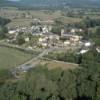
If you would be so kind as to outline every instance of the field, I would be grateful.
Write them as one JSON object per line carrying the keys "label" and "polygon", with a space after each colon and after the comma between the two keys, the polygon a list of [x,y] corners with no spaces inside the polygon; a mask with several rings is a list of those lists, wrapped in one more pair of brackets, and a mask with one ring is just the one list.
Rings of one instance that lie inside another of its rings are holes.
{"label": "field", "polygon": [[0,70],[3,70],[8,69],[13,67],[17,67],[16,66],[23,63],[28,60],[32,57],[31,54],[26,53],[15,49],[4,47],[0,47]]}
{"label": "field", "polygon": [[73,69],[78,68],[78,64],[70,63],[61,61],[49,60],[41,60],[40,59],[39,64],[44,65],[45,65],[49,68],[48,69],[52,70],[53,69],[60,68],[64,70],[69,69]]}
{"label": "field", "polygon": [[0,10],[0,16],[3,17],[8,18],[12,20],[13,21],[6,26],[12,27],[15,26],[29,26],[31,21],[32,23],[34,18],[35,18],[39,19],[43,21],[51,20],[54,21],[56,19],[61,19],[59,20],[65,24],[68,23],[72,23],[81,21],[81,19],[79,18],[75,18],[67,17],[62,15],[62,11],[58,10],[54,11],[46,10],[24,10],[10,9],[4,9]]}

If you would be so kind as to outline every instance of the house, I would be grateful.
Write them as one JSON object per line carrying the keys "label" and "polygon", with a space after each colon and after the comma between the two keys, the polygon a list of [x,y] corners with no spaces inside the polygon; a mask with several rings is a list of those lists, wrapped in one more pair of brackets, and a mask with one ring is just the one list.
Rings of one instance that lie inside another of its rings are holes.
{"label": "house", "polygon": [[9,30],[8,33],[11,34],[15,34],[16,32],[16,30]]}
{"label": "house", "polygon": [[35,18],[34,17],[33,22],[41,22],[40,19]]}
{"label": "house", "polygon": [[83,30],[81,29],[79,29],[79,32],[83,32]]}
{"label": "house", "polygon": [[41,36],[39,39],[40,44],[41,43],[47,40],[49,38],[46,37],[42,38]]}
{"label": "house", "polygon": [[76,35],[74,35],[70,37],[70,41],[76,42],[80,42],[78,41],[83,37]]}
{"label": "house", "polygon": [[76,32],[76,29],[70,29],[72,30],[69,32],[74,33]]}
{"label": "house", "polygon": [[62,37],[65,32],[65,30],[63,29],[61,29],[61,35]]}
{"label": "house", "polygon": [[39,32],[40,31],[40,27],[38,26],[32,26],[31,28],[32,32]]}
{"label": "house", "polygon": [[41,45],[41,46],[45,48],[49,45],[45,42],[42,42]]}
{"label": "house", "polygon": [[64,46],[66,46],[70,45],[70,41],[65,41],[64,44]]}
{"label": "house", "polygon": [[92,45],[91,42],[85,42],[84,45],[86,47],[90,47]]}
{"label": "house", "polygon": [[83,49],[80,51],[80,54],[83,54],[88,52],[90,50],[86,49],[87,50]]}
{"label": "house", "polygon": [[43,32],[44,33],[48,33],[49,31],[47,27],[48,26],[45,26],[42,28]]}
{"label": "house", "polygon": [[99,54],[100,52],[100,47],[99,45],[96,49]]}
{"label": "house", "polygon": [[30,46],[29,45],[27,49],[29,50],[31,50],[34,49]]}
{"label": "house", "polygon": [[25,37],[25,42],[29,42],[29,37],[27,37],[26,39]]}

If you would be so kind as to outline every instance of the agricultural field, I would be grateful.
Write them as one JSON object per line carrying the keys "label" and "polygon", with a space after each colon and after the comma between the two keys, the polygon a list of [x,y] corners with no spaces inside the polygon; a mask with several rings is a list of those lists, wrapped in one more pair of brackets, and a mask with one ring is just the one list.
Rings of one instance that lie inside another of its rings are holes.
{"label": "agricultural field", "polygon": [[65,24],[70,23],[78,22],[82,20],[80,18],[76,18],[68,17],[62,15],[62,11],[58,10],[54,11],[50,10],[52,11],[48,10],[25,10],[11,9],[1,9],[0,12],[0,16],[2,17],[11,19],[11,23],[10,23],[6,26],[10,27],[17,26],[29,26],[32,21],[33,23],[33,19],[36,18],[41,20],[44,21],[50,20],[55,21],[56,19],[60,19],[61,22]]}
{"label": "agricultural field", "polygon": [[78,67],[79,65],[78,64],[70,63],[61,61],[51,60],[42,60],[38,61],[40,65],[46,66],[44,65],[46,65],[49,70],[56,69],[57,68],[61,68],[62,70],[66,70],[71,69],[80,68]]}
{"label": "agricultural field", "polygon": [[5,47],[0,47],[0,70],[4,70],[18,66],[18,65],[23,63],[28,60],[31,59],[32,55],[28,53],[23,52],[16,49]]}

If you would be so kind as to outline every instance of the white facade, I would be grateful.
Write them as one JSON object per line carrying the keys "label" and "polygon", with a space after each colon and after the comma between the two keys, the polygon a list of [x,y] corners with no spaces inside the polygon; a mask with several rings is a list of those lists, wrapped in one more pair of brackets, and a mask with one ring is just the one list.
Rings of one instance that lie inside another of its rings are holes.
{"label": "white facade", "polygon": [[47,27],[45,26],[43,29],[42,27],[43,33],[48,33],[49,32]]}
{"label": "white facade", "polygon": [[29,37],[25,38],[25,42],[29,42],[29,38],[27,38]]}
{"label": "white facade", "polygon": [[84,45],[87,47],[90,47],[91,45],[91,43],[90,42],[86,42]]}
{"label": "white facade", "polygon": [[11,34],[15,34],[16,32],[16,30],[11,30],[7,33]]}
{"label": "white facade", "polygon": [[80,54],[83,54],[89,51],[90,50],[82,50],[81,49]]}
{"label": "white facade", "polygon": [[100,52],[100,48],[97,47],[96,49],[99,54]]}

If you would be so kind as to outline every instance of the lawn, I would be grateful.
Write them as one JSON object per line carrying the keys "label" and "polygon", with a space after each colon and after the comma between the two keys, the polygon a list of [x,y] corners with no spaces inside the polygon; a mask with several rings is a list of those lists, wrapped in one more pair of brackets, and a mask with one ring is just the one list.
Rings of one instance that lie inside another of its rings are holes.
{"label": "lawn", "polygon": [[31,59],[32,55],[33,54],[26,53],[22,51],[20,51],[16,49],[4,47],[0,47],[0,70],[4,70],[7,69],[14,67],[15,67],[20,64],[21,64],[30,59]]}

